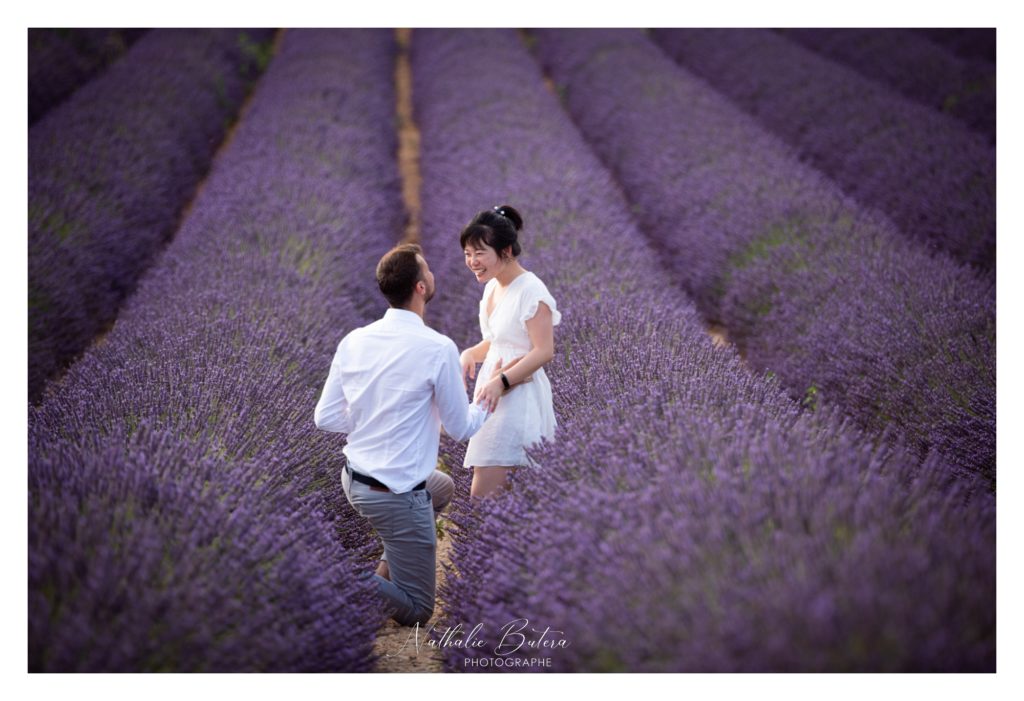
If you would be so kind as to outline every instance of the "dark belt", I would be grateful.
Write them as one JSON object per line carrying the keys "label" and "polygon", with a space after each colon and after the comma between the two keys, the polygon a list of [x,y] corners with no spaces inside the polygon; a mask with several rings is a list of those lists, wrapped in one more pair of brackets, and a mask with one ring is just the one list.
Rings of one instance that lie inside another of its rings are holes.
{"label": "dark belt", "polygon": [[[353,471],[346,461],[345,468],[353,480],[366,484],[373,488],[386,491],[391,491],[385,484],[371,477],[355,471]],[[412,488],[412,491],[425,489],[426,483],[426,479]]]}

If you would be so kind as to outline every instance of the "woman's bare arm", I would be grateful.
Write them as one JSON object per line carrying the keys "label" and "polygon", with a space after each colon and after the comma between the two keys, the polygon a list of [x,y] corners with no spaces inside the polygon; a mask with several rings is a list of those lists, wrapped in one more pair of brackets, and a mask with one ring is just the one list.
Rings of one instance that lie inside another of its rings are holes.
{"label": "woman's bare arm", "polygon": [[[552,359],[554,354],[553,321],[550,308],[542,302],[533,318],[526,321],[527,332],[530,338],[532,347],[528,353],[506,366],[504,373],[511,386],[525,381],[536,371]],[[497,400],[505,390],[499,373],[480,389],[475,398],[476,401],[483,397],[492,405],[496,405]]]}

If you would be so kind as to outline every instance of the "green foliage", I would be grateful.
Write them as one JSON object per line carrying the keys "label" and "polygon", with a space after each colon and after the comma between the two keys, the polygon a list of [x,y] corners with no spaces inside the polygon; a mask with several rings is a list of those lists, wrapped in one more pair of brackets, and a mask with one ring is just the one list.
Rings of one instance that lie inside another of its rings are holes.
{"label": "green foliage", "polygon": [[273,54],[273,41],[258,42],[251,39],[246,33],[239,33],[238,44],[246,60],[242,65],[242,75],[249,77],[263,73],[268,66]]}
{"label": "green foliage", "polygon": [[819,393],[819,389],[814,382],[807,389],[801,402],[803,406],[811,411],[815,411],[818,407]]}
{"label": "green foliage", "polygon": [[[214,90],[216,94],[217,103],[219,108],[226,113],[231,113],[233,105],[227,94],[226,83],[224,76],[218,72],[213,78]],[[225,117],[225,128],[230,125],[231,120]]]}

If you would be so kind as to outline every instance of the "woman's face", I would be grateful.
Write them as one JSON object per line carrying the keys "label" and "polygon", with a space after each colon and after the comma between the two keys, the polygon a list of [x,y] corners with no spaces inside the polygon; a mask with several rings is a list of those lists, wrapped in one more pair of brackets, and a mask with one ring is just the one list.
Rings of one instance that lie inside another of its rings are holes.
{"label": "woman's face", "polygon": [[486,282],[498,274],[503,267],[504,263],[493,248],[482,242],[468,244],[464,250],[465,262],[470,271],[474,273],[478,282]]}

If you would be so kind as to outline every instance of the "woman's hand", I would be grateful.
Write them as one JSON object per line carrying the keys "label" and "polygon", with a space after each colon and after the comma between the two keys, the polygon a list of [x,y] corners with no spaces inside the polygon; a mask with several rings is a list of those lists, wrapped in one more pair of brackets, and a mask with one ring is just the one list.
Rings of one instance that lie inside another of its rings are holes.
{"label": "woman's hand", "polygon": [[[506,372],[520,362],[526,355],[521,355],[508,362],[508,364],[502,367],[500,360],[493,370],[489,379],[498,378],[500,382],[500,375],[504,372]],[[533,377],[530,375],[525,378],[515,384],[520,384],[532,381]]]}
{"label": "woman's hand", "polygon": [[490,380],[482,387],[477,392],[474,401],[478,403],[482,402],[485,409],[489,412],[494,412],[497,406],[499,400],[505,391],[503,384],[499,376]]}

